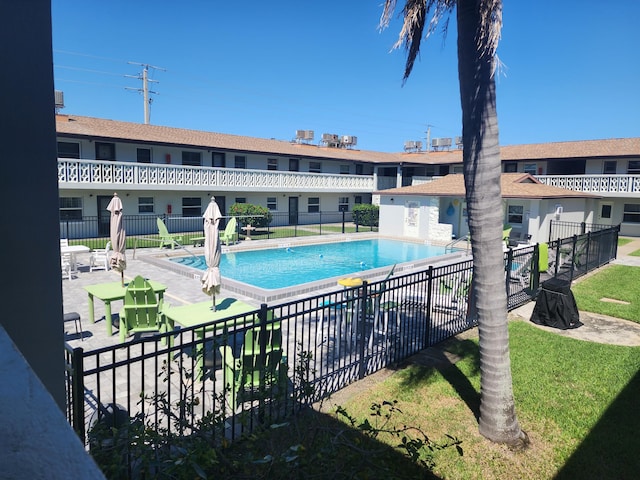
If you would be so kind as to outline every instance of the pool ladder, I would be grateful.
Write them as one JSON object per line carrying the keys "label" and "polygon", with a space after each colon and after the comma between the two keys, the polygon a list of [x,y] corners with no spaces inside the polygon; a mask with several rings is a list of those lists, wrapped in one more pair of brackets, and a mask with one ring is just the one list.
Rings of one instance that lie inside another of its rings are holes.
{"label": "pool ladder", "polygon": [[454,240],[445,246],[445,253],[450,253],[454,251],[458,251],[464,249],[457,245],[462,242],[466,242],[465,243],[464,251],[469,252],[470,248],[470,237],[467,235]]}

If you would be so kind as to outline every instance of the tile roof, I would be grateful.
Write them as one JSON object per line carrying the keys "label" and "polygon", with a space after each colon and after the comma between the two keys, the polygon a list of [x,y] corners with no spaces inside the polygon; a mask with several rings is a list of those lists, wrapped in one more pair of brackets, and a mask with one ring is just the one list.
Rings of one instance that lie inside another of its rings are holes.
{"label": "tile roof", "polygon": [[56,115],[56,129],[59,136],[98,138],[112,140],[170,145],[235,151],[240,152],[253,152],[288,156],[384,163],[384,162],[397,163],[396,154],[350,149],[322,147],[316,145],[302,144],[280,140],[258,138],[153,125],[118,121],[71,115]]}
{"label": "tile roof", "polygon": [[[418,152],[412,153],[403,152],[389,153],[356,149],[332,148],[309,144],[300,144],[288,141],[250,137],[227,134],[111,120],[82,116],[57,114],[56,119],[56,128],[59,136],[102,138],[106,140],[162,144],[198,148],[218,149],[241,152],[253,152],[285,156],[366,162],[381,164],[395,164],[402,163],[416,165],[462,164],[462,150]],[[612,139],[546,143],[505,146],[501,147],[501,161],[561,159],[632,156],[640,158],[640,137]]]}
{"label": "tile roof", "polygon": [[[601,198],[596,195],[549,186],[543,184],[530,175],[522,173],[506,173],[501,175],[502,198],[528,198],[533,199],[556,198]],[[434,196],[446,196],[465,197],[464,179],[462,174],[450,174],[426,183],[374,192],[372,193],[387,196],[411,195]]]}

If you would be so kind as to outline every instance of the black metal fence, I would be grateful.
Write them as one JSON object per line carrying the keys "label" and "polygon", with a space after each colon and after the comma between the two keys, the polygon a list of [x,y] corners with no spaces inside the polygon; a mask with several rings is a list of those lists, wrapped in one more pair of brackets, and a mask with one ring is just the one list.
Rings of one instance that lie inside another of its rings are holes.
{"label": "black metal fence", "polygon": [[573,236],[574,235],[583,235],[590,232],[611,229],[612,225],[599,224],[582,222],[576,222],[558,221],[550,220],[549,225],[549,242],[560,239],[565,239]]}
{"label": "black metal fence", "polygon": [[[271,213],[272,219],[268,227],[251,230],[248,234],[244,228],[254,217],[238,218],[237,227],[238,238],[242,240],[248,236],[254,239],[284,238],[315,235],[377,231],[377,226],[361,224],[357,213],[338,211],[333,212],[301,213],[294,214],[286,213]],[[170,233],[180,234],[185,245],[191,244],[193,240],[203,235],[203,217],[189,217],[161,214],[163,215],[123,215],[123,222],[130,247],[136,242],[136,247],[157,246],[158,242],[146,241],[144,239],[160,239],[156,221],[158,217],[162,219]],[[68,238],[71,244],[83,244],[93,249],[104,248],[109,238],[109,217],[86,216],[79,220],[60,220],[60,238]],[[221,224],[221,229],[226,226],[226,217]]]}
{"label": "black metal fence", "polygon": [[559,277],[570,281],[606,264],[617,256],[618,237],[620,225],[569,237],[549,242],[549,258],[550,270],[554,277]]}
{"label": "black metal fence", "polygon": [[[396,364],[426,348],[435,345],[476,325],[468,304],[472,275],[472,260],[465,260],[412,273],[397,272],[382,280],[272,306],[264,304],[258,309],[220,321],[177,330],[87,352],[80,348],[66,350],[67,416],[72,426],[91,449],[100,449],[104,442],[112,446],[114,432],[133,431],[135,425],[148,431],[161,432],[164,439],[191,435],[206,428],[212,442],[234,439],[266,420],[276,421],[295,413],[308,404],[321,400],[351,383],[385,367]],[[615,259],[618,232],[616,228],[550,243],[551,274],[577,276]],[[537,244],[505,252],[505,284],[509,311],[535,298],[540,280],[540,250]],[[126,424],[127,429],[112,429]]]}

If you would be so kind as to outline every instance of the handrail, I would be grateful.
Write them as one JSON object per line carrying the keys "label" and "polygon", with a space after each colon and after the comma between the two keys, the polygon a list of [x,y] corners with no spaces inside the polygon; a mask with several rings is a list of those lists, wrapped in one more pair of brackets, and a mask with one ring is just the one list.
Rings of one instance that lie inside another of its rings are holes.
{"label": "handrail", "polygon": [[454,251],[454,248],[460,248],[455,246],[460,242],[465,241],[466,243],[465,251],[468,252],[470,249],[470,237],[467,235],[464,236],[456,239],[451,242],[445,246],[445,253],[449,253]]}

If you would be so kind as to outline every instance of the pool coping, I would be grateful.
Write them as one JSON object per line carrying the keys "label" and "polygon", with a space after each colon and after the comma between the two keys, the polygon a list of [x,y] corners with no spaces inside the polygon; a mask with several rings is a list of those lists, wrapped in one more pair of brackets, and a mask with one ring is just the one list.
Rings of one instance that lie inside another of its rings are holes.
{"label": "pool coping", "polygon": [[[246,296],[264,303],[278,301],[293,300],[297,297],[307,297],[311,294],[318,294],[320,290],[333,289],[340,290],[337,281],[346,275],[341,275],[315,281],[277,289],[264,289],[222,276],[223,288],[230,292]],[[376,233],[356,234],[332,234],[319,237],[302,237],[281,239],[244,241],[232,246],[223,246],[222,253],[236,252],[252,250],[282,248],[298,246],[375,239],[386,239],[425,244],[424,240],[401,237],[384,236]],[[202,277],[203,271],[198,269],[170,261],[169,259],[187,254],[202,255],[202,247],[164,251],[142,256],[141,260],[186,277],[197,279]],[[463,252],[453,252],[446,254],[410,262],[396,264],[395,273],[409,273],[413,271],[421,270],[430,265],[436,265],[449,263],[453,260],[468,256]],[[368,280],[386,276],[391,266],[387,266],[358,272],[357,277]]]}

